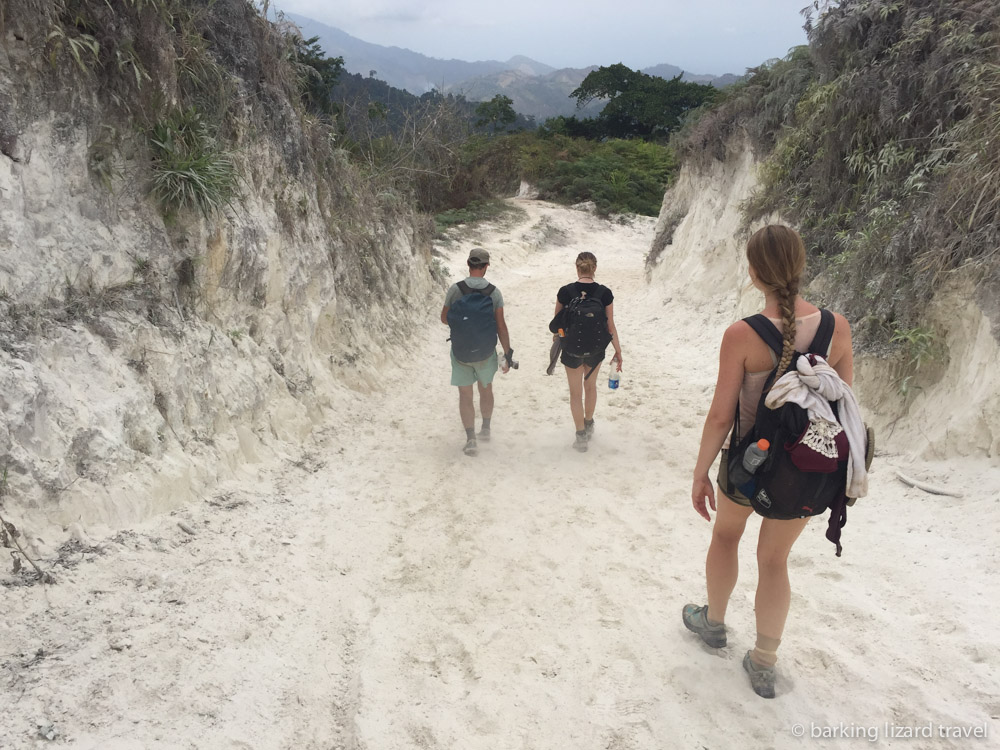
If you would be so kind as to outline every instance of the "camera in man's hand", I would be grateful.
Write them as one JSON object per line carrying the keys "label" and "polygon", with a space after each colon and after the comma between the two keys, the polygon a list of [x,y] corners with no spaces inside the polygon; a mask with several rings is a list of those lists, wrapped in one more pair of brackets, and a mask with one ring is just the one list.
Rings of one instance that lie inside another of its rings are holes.
{"label": "camera in man's hand", "polygon": [[517,370],[520,364],[512,358],[513,350],[512,348],[504,354],[508,367]]}

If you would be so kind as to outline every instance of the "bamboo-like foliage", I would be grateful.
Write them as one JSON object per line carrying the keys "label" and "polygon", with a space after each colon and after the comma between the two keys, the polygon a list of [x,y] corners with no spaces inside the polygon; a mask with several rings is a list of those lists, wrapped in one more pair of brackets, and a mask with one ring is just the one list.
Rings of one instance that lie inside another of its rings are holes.
{"label": "bamboo-like foliage", "polygon": [[716,109],[689,127],[682,147],[689,158],[719,158],[724,136],[742,129],[765,158],[761,191],[746,207],[748,223],[776,211],[800,227],[810,249],[813,274],[825,272],[835,283],[822,285],[828,297],[859,322],[858,336],[872,346],[889,343],[894,331],[918,327],[928,299],[954,269],[970,270],[987,290],[1000,287],[1000,5],[986,0],[844,0],[808,22],[809,47],[757,70]]}

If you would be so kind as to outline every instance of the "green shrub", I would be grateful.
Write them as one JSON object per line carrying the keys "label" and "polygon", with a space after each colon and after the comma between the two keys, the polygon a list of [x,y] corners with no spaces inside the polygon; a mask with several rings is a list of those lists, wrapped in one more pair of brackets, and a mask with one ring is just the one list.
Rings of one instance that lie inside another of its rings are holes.
{"label": "green shrub", "polygon": [[567,147],[557,152],[544,148],[533,151],[526,157],[526,172],[533,174],[541,197],[563,203],[594,202],[599,214],[634,213],[654,216],[658,214],[665,191],[676,170],[676,163],[672,150],[662,145],[635,140],[613,140],[597,143],[590,142],[566,143],[571,139],[561,138],[558,144]]}
{"label": "green shrub", "polygon": [[185,209],[197,209],[207,217],[221,210],[233,200],[236,194],[236,169],[231,155],[221,149],[196,110],[189,108],[172,114],[156,123],[147,134],[152,156],[151,194],[167,216]]}

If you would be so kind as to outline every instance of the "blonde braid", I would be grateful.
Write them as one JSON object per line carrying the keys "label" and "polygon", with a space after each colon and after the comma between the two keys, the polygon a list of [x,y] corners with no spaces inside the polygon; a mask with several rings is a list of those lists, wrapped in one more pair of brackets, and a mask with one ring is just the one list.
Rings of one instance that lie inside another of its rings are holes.
{"label": "blonde braid", "polygon": [[778,300],[778,306],[782,316],[783,324],[783,343],[782,354],[778,364],[778,378],[784,373],[791,363],[795,348],[796,326],[796,321],[794,301],[797,295],[797,289],[791,287],[797,287],[797,281],[787,287],[775,290]]}
{"label": "blonde braid", "polygon": [[796,331],[795,302],[798,295],[800,282],[805,266],[805,248],[801,238],[793,229],[780,225],[768,225],[755,232],[748,242],[747,258],[761,288],[775,295],[783,323],[783,346],[778,365],[779,377],[790,366],[794,352]]}

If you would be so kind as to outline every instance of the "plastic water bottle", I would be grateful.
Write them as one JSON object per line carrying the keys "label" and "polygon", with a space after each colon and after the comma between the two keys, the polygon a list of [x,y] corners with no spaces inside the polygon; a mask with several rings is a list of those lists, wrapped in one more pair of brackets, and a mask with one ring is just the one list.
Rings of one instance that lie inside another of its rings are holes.
{"label": "plastic water bottle", "polygon": [[765,439],[760,439],[755,443],[750,445],[745,452],[742,462],[744,469],[750,474],[754,474],[767,458],[767,454],[770,447],[769,441]]}
{"label": "plastic water bottle", "polygon": [[619,388],[620,382],[620,372],[613,367],[609,379],[608,385],[610,389],[614,390]]}

